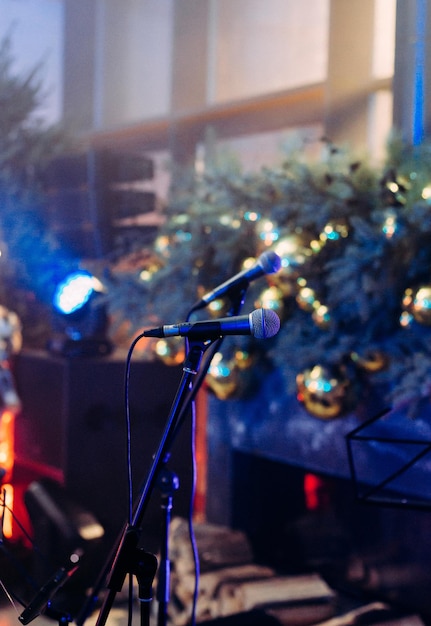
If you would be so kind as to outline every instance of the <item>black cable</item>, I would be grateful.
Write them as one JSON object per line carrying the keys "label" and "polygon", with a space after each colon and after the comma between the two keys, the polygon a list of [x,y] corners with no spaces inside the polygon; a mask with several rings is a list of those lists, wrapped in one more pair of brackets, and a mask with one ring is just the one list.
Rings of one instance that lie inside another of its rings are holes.
{"label": "black cable", "polygon": [[126,421],[126,452],[127,474],[128,504],[128,522],[131,523],[133,514],[133,472],[131,454],[131,427],[130,404],[129,396],[130,376],[131,364],[133,352],[137,344],[144,336],[143,334],[139,334],[133,341],[129,348],[126,359],[126,363],[124,381],[124,397]]}

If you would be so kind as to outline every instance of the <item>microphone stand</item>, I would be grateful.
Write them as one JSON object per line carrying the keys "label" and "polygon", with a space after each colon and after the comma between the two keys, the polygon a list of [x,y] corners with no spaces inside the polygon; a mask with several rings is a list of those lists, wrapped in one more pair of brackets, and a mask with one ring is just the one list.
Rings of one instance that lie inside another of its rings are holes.
{"label": "microphone stand", "polygon": [[[205,377],[213,357],[223,341],[223,336],[215,340],[195,340],[188,342],[188,348],[181,379],[156,453],[145,483],[142,489],[131,520],[125,526],[121,534],[114,557],[110,559],[101,573],[90,597],[76,621],[78,626],[82,626],[92,609],[98,592],[108,576],[107,582],[105,586],[108,592],[103,601],[95,626],[105,626],[116,596],[121,590],[127,573],[135,575],[138,581],[139,597],[141,608],[141,626],[150,626],[150,605],[152,598],[152,583],[157,571],[157,560],[155,556],[138,547],[140,536],[140,526],[151,496],[161,473],[169,457],[169,450],[184,420],[188,410],[192,405]],[[158,617],[158,626],[166,625],[170,581],[169,576],[169,564],[167,556],[170,515],[172,503],[169,493],[164,504],[165,508],[162,555],[164,560],[159,595],[163,595]],[[237,315],[244,301],[247,284],[241,288],[236,289],[229,314]],[[189,313],[188,318],[201,306],[197,305]],[[201,365],[203,356],[208,351],[202,368]]]}
{"label": "microphone stand", "polygon": [[191,388],[191,382],[194,376],[198,373],[202,357],[206,349],[211,345],[201,341],[195,341],[190,344],[190,348],[183,369],[183,374],[157,451],[131,520],[124,528],[111,568],[106,586],[108,590],[97,619],[96,626],[104,626],[114,602],[116,595],[122,588],[126,575],[131,574],[136,575],[139,585],[139,597],[141,604],[141,626],[149,625],[151,593],[152,582],[157,570],[157,560],[155,556],[137,547],[140,537],[140,525],[159,475],[169,455],[169,450],[175,435],[186,412],[184,408],[189,403],[185,403],[187,391]]}

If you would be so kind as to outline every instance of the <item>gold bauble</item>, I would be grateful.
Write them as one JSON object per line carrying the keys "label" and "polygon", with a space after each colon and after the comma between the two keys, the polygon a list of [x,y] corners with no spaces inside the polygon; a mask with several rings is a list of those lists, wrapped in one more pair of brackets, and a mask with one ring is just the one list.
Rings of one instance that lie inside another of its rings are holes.
{"label": "gold bauble", "polygon": [[6,360],[14,354],[18,353],[21,349],[22,345],[22,327],[21,322],[17,314],[3,306],[0,306],[0,356],[1,360]]}
{"label": "gold bauble", "polygon": [[238,349],[234,351],[233,358],[233,362],[234,366],[241,370],[245,370],[250,368],[255,362],[255,358],[247,351],[242,349]]}
{"label": "gold bauble", "polygon": [[431,325],[431,285],[425,285],[416,289],[410,288],[406,289],[404,295],[402,303],[405,312],[410,313],[417,322],[424,325]]}
{"label": "gold bauble", "polygon": [[316,294],[314,290],[308,287],[300,288],[296,297],[296,301],[298,305],[301,309],[305,311],[310,312],[314,311],[317,307],[316,306],[317,302]]}
{"label": "gold bauble", "polygon": [[328,222],[320,234],[319,239],[323,245],[330,241],[336,241],[342,238],[347,238],[349,235],[349,228],[346,220],[340,219],[337,221],[332,220]]}
{"label": "gold bauble", "polygon": [[267,281],[269,286],[277,288],[283,298],[287,298],[296,294],[298,289],[296,279],[292,272],[284,271],[282,267],[277,273],[273,274],[267,276]]}
{"label": "gold bauble", "polygon": [[304,406],[309,413],[321,419],[331,419],[337,417],[342,414],[347,407],[350,382],[343,374],[336,370],[322,365],[317,365],[298,374],[296,379],[298,395],[298,399]]}
{"label": "gold bauble", "polygon": [[330,327],[331,323],[331,316],[328,308],[326,305],[320,304],[317,308],[313,310],[312,317],[313,320],[318,327],[324,330],[326,330]]}
{"label": "gold bauble", "polygon": [[231,398],[238,392],[239,382],[238,370],[230,360],[226,360],[222,354],[223,353],[216,353],[213,358],[205,379],[206,385],[214,394],[218,399],[225,400]]}
{"label": "gold bauble", "polygon": [[164,258],[169,257],[171,252],[172,242],[171,238],[167,235],[160,235],[155,238],[154,244],[154,248],[157,254]]}
{"label": "gold bauble", "polygon": [[303,265],[312,254],[309,246],[309,242],[303,233],[290,233],[281,237],[276,243],[273,248],[280,258],[282,267],[294,269]]}
{"label": "gold bauble", "polygon": [[184,339],[181,337],[172,337],[167,340],[161,339],[156,342],[153,347],[153,351],[157,358],[167,365],[170,366],[174,366],[183,363],[185,356],[185,350]]}
{"label": "gold bauble", "polygon": [[207,307],[207,310],[211,318],[218,318],[227,316],[229,308],[229,306],[227,302],[221,299],[216,299],[209,303]]}
{"label": "gold bauble", "polygon": [[367,350],[362,353],[355,351],[350,354],[352,360],[358,368],[368,373],[373,373],[381,371],[386,368],[388,361],[388,357],[382,352],[378,350]]}
{"label": "gold bauble", "polygon": [[256,223],[255,232],[263,247],[267,248],[273,245],[275,241],[279,240],[279,229],[277,224],[267,218],[262,218],[264,219],[259,219]]}
{"label": "gold bauble", "polygon": [[256,299],[255,304],[256,308],[261,308],[270,309],[276,312],[281,319],[284,313],[285,307],[282,292],[275,285],[264,290],[260,295],[258,299]]}
{"label": "gold bauble", "polygon": [[309,245],[309,240],[301,233],[290,233],[280,238],[272,248],[281,259],[281,269],[275,274],[273,279],[275,284],[281,288],[290,289],[285,295],[291,295],[294,281],[298,278],[300,269],[312,254],[312,251]]}

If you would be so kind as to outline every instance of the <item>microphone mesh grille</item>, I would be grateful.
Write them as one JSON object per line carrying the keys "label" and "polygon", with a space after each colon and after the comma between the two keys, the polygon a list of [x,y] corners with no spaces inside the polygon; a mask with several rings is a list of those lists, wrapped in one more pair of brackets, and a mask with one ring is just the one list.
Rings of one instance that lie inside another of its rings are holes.
{"label": "microphone mesh grille", "polygon": [[265,309],[261,308],[256,310],[251,313],[251,317],[252,335],[259,339],[270,338],[276,335],[280,327],[280,320],[277,314],[270,309]]}

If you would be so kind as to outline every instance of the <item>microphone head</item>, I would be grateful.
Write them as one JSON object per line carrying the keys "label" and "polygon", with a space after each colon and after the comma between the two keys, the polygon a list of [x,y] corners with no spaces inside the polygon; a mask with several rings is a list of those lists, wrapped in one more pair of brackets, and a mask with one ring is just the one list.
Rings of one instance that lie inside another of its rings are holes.
{"label": "microphone head", "polygon": [[250,323],[252,331],[251,334],[255,337],[259,339],[271,338],[277,334],[280,328],[280,320],[277,314],[273,310],[260,308],[253,311],[250,315]]}
{"label": "microphone head", "polygon": [[279,271],[281,267],[281,259],[275,252],[270,250],[263,253],[259,256],[258,261],[258,265],[261,267],[265,274],[270,274],[275,273]]}

